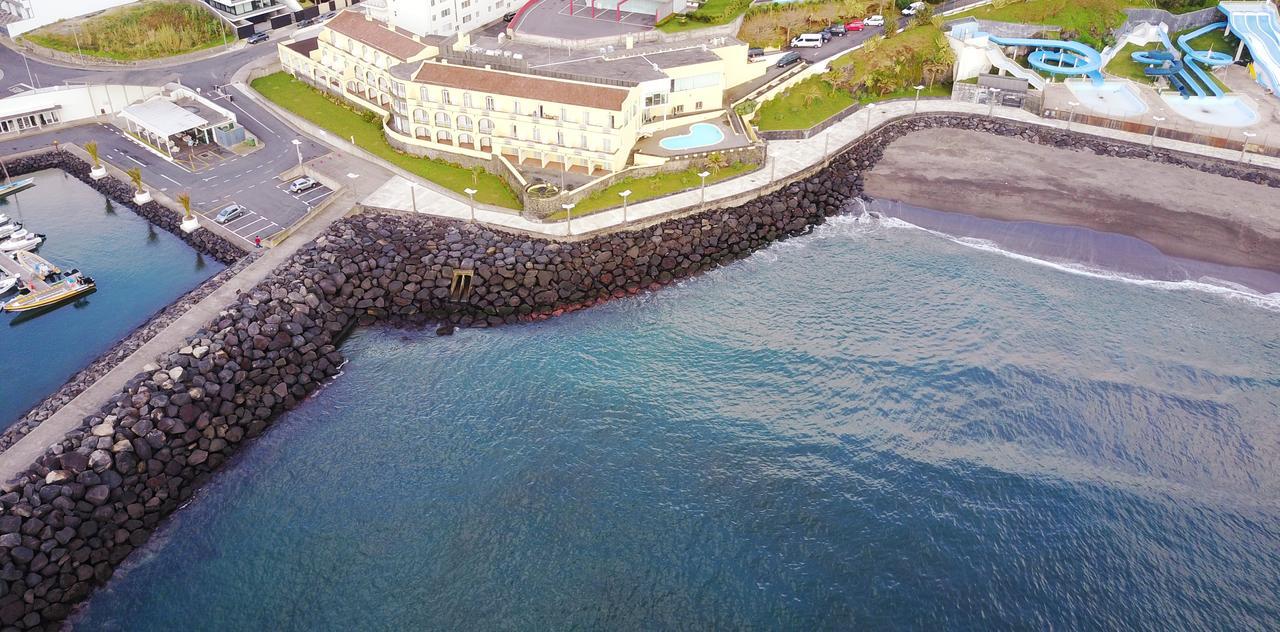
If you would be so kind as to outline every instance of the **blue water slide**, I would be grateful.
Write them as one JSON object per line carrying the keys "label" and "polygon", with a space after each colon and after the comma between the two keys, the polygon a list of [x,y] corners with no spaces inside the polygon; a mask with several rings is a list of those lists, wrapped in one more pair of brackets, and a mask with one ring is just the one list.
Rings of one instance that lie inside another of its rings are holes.
{"label": "blue water slide", "polygon": [[1254,67],[1258,82],[1275,93],[1280,94],[1280,31],[1280,23],[1275,6],[1267,2],[1221,2],[1218,9],[1226,15],[1232,32],[1243,41],[1249,49],[1254,61]]}
{"label": "blue water slide", "polygon": [[[1197,51],[1189,44],[1190,40],[1214,29],[1225,27],[1225,23],[1216,23],[1179,37],[1179,45],[1183,52],[1183,74],[1179,77],[1191,86],[1198,96],[1223,96],[1223,92],[1214,79],[1200,67],[1197,61],[1212,65],[1222,65],[1221,53],[1214,51]],[[1162,42],[1168,50],[1173,51],[1177,50],[1172,43],[1166,30],[1160,29],[1160,35]],[[1229,56],[1224,63],[1231,63]]]}
{"label": "blue water slide", "polygon": [[1100,84],[1104,81],[1101,73],[1102,63],[1101,53],[1089,46],[1075,41],[1000,37],[991,35],[988,40],[1000,46],[1010,46],[1034,48],[1039,49],[1028,56],[1028,62],[1033,68],[1053,75],[1086,76],[1092,79],[1095,84]]}

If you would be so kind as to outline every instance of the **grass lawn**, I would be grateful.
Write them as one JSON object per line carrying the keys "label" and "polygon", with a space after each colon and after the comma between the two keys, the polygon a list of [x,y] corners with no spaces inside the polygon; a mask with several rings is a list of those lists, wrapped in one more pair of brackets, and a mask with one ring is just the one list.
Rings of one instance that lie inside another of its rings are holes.
{"label": "grass lawn", "polygon": [[[1196,50],[1210,50],[1234,55],[1240,40],[1233,35],[1227,36],[1223,29],[1216,29],[1190,40],[1189,44]],[[1171,38],[1176,46],[1178,37],[1191,33],[1199,28],[1179,32]]]}
{"label": "grass lawn", "polygon": [[831,62],[830,68],[839,69],[850,64],[855,64],[856,76],[860,77],[870,65],[871,58],[901,58],[903,53],[912,50],[923,49],[933,44],[942,34],[938,28],[930,24],[909,27],[892,37],[881,40],[878,44],[847,53]]}
{"label": "grass lawn", "polygon": [[1127,44],[1104,68],[1104,73],[1125,78],[1147,85],[1154,84],[1152,78],[1145,75],[1144,71],[1147,65],[1133,60],[1130,54],[1143,50],[1150,50],[1163,49],[1163,45],[1157,42],[1144,46],[1138,46],[1134,44]]}
{"label": "grass lawn", "polygon": [[430,181],[460,193],[467,188],[477,188],[476,200],[483,203],[515,209],[521,208],[520,202],[502,179],[487,172],[480,174],[477,183],[471,170],[442,160],[415,157],[395,150],[387,143],[381,124],[367,120],[351,106],[340,105],[319,91],[282,71],[251,81],[252,87],[266,98],[344,139],[354,138],[357,145],[382,159]]}
{"label": "grass lawn", "polygon": [[680,32],[729,23],[748,9],[750,5],[750,1],[736,0],[707,0],[687,18],[682,21],[681,16],[673,15],[657,26],[658,30],[670,33]]}
{"label": "grass lawn", "polygon": [[854,104],[855,98],[846,91],[833,89],[830,84],[817,75],[804,80],[765,102],[760,107],[753,121],[759,130],[783,130],[806,129],[819,123]]}
{"label": "grass lawn", "polygon": [[[914,99],[916,95],[915,87],[909,87],[879,96],[866,95],[860,98],[859,102],[863,104],[867,104],[895,99],[908,98]],[[920,98],[931,97],[949,97],[951,94],[951,85],[940,83],[927,87],[919,93]]]}
{"label": "grass lawn", "polygon": [[201,4],[162,0],[143,2],[110,10],[92,18],[58,22],[22,36],[36,45],[60,51],[125,61],[161,58],[192,52],[234,41],[236,37],[212,11]]}
{"label": "grass lawn", "polygon": [[990,5],[949,16],[948,20],[970,17],[996,21],[1057,26],[1075,33],[1078,40],[1101,50],[1104,40],[1112,30],[1122,24],[1127,19],[1122,9],[1129,7],[1149,7],[1155,4],[1147,0],[1026,0],[997,7]]}
{"label": "grass lawn", "polygon": [[[643,178],[631,178],[625,179],[591,195],[577,204],[573,210],[573,216],[576,217],[611,208],[620,207],[622,203],[619,193],[629,189],[633,192],[628,198],[628,203],[633,204],[698,187],[702,180],[696,175],[704,169],[695,167],[684,171],[665,173]],[[758,165],[746,163],[736,163],[711,172],[707,179],[708,184],[724,180],[744,174],[757,169]],[[562,210],[551,215],[546,219],[553,220],[563,220],[567,214]]]}

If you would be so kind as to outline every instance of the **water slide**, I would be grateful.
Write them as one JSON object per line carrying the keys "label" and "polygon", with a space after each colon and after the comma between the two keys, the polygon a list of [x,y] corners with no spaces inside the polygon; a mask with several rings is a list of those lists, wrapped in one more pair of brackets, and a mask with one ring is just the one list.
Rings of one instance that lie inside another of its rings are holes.
{"label": "water slide", "polygon": [[1044,77],[1009,58],[997,46],[991,46],[986,49],[988,59],[993,66],[1007,72],[1013,76],[1027,80],[1029,84],[1038,89],[1043,90],[1047,83]]}
{"label": "water slide", "polygon": [[1219,8],[1227,17],[1231,32],[1241,39],[1248,48],[1253,58],[1256,77],[1258,82],[1275,94],[1280,93],[1280,23],[1275,6],[1268,2],[1221,2]]}
{"label": "water slide", "polygon": [[992,35],[988,39],[996,45],[1034,48],[1038,49],[1029,55],[1027,61],[1033,68],[1053,75],[1086,76],[1092,79],[1095,86],[1103,83],[1101,54],[1091,47],[1080,42],[1057,40],[997,37]]}

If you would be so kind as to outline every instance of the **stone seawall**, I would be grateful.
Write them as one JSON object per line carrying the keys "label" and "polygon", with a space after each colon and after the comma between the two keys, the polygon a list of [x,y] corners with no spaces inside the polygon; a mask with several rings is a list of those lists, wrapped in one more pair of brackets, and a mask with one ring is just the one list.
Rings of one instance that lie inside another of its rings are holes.
{"label": "stone seawall", "polygon": [[[408,215],[373,213],[343,218],[173,352],[157,360],[155,371],[136,376],[108,405],[48,450],[28,471],[0,489],[0,624],[20,629],[55,629],[73,606],[110,578],[115,568],[146,541],[159,523],[194,494],[237,449],[337,373],[344,359],[336,346],[354,324],[439,324],[441,334],[456,326],[489,326],[540,318],[650,289],[744,257],[780,239],[805,233],[860,194],[863,173],[877,162],[885,145],[902,135],[926,127],[948,126],[1022,137],[1028,141],[1108,154],[1148,158],[1280,187],[1279,175],[1223,162],[1154,152],[1142,147],[983,118],[932,115],[890,123],[838,154],[827,168],[744,205],[671,220],[635,230],[562,243],[501,233],[478,226]],[[470,291],[464,297],[450,292],[458,269],[472,272]]]}
{"label": "stone seawall", "polygon": [[5,164],[13,177],[47,169],[59,169],[78,179],[118,204],[126,207],[158,227],[173,234],[199,252],[228,265],[244,256],[246,251],[206,229],[188,233],[180,229],[181,215],[155,201],[140,205],[135,204],[132,199],[134,192],[132,185],[108,176],[96,181],[90,175],[91,165],[68,152],[60,149],[22,157]]}

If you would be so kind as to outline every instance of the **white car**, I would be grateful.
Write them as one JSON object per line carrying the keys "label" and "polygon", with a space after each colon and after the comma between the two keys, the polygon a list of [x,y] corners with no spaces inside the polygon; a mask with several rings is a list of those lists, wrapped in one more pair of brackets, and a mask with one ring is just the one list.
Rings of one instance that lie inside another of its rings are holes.
{"label": "white car", "polygon": [[304,192],[319,185],[319,183],[310,177],[300,177],[291,182],[288,188],[289,192],[293,194]]}
{"label": "white car", "polygon": [[902,15],[907,16],[913,16],[921,9],[925,6],[925,3],[921,1],[917,1],[912,3],[907,7],[902,10]]}
{"label": "white car", "polygon": [[789,45],[793,48],[801,48],[805,47],[818,48],[822,47],[825,40],[822,34],[816,33],[801,34],[792,40]]}
{"label": "white car", "polygon": [[866,26],[883,26],[885,22],[882,15],[876,14],[878,15],[873,15],[863,20],[863,24]]}

